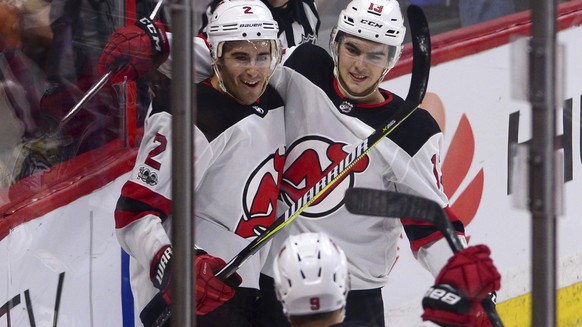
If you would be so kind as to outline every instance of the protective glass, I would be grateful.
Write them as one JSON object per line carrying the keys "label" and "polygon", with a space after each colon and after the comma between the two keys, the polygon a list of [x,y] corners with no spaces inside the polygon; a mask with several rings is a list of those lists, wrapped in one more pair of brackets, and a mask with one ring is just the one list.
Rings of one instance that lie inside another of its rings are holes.
{"label": "protective glass", "polygon": [[361,61],[365,64],[374,66],[383,69],[390,68],[394,65],[397,52],[396,46],[395,47],[373,42],[374,46],[363,48],[358,43],[352,42],[348,39],[344,39],[338,46],[338,57],[346,58],[346,57],[356,61]]}
{"label": "protective glass", "polygon": [[275,40],[254,40],[250,41],[230,41],[224,42],[219,45],[218,64],[225,65],[234,68],[261,68],[274,69],[280,59],[280,52]]}

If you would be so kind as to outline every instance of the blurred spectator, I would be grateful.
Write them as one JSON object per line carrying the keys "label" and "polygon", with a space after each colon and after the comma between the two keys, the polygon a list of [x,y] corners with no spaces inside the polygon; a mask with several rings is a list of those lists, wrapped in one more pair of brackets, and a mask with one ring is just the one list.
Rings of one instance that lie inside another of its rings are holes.
{"label": "blurred spectator", "polygon": [[[55,126],[80,99],[85,92],[100,78],[97,73],[96,61],[109,36],[114,29],[112,0],[99,1],[81,0],[52,0],[51,4],[50,17],[50,25],[53,35],[46,61],[46,72],[49,85],[42,99],[41,108],[44,114],[52,117],[53,124],[45,128],[50,132],[54,132]],[[120,116],[112,110],[117,107],[113,89],[107,87],[102,90],[81,109],[76,117],[63,127],[62,133],[73,138],[75,142],[67,146],[65,159],[99,146],[114,138],[117,134],[117,122],[112,118]]]}
{"label": "blurred spectator", "polygon": [[[16,169],[16,161],[15,150],[21,143],[21,139],[24,132],[24,126],[19,118],[15,116],[15,111],[12,106],[9,96],[14,94],[23,95],[24,91],[22,87],[12,81],[2,79],[0,82],[0,130],[2,130],[2,138],[0,138],[0,189],[7,187],[13,183],[15,179],[14,172]],[[0,200],[0,205],[3,203]]]}
{"label": "blurred spectator", "polygon": [[23,137],[28,138],[38,137],[38,127],[33,117],[34,113],[38,111],[38,105],[45,87],[44,80],[44,74],[32,60],[24,53],[23,48],[24,43],[22,33],[23,17],[23,8],[14,2],[5,0],[0,0],[0,39],[0,80],[4,83],[12,82],[24,88],[24,92],[20,94],[10,92],[6,92],[6,96],[14,111],[15,116],[21,120],[24,125],[24,132]]}
{"label": "blurred spectator", "polygon": [[0,144],[0,186],[5,187],[13,183],[21,173],[23,163],[21,158],[23,150],[22,144],[28,140],[35,139],[42,134],[39,128],[37,116],[39,110],[39,103],[45,87],[45,77],[42,71],[24,52],[24,38],[32,39],[43,38],[37,34],[41,29],[32,29],[35,23],[26,12],[27,8],[17,1],[0,0],[0,61],[0,129],[2,133]]}
{"label": "blurred spectator", "polygon": [[103,46],[114,27],[112,16],[112,0],[101,1],[55,0],[51,1],[35,0],[0,0],[0,103],[2,114],[3,139],[0,143],[1,186],[7,186],[16,181],[37,172],[47,170],[55,164],[102,145],[119,135],[119,113],[114,91],[111,87],[106,87],[84,106],[73,120],[62,128],[58,128],[59,122],[98,79],[94,57],[99,55]]}
{"label": "blurred spectator", "polygon": [[[516,7],[513,0],[406,0],[405,2],[422,7],[427,17],[432,35],[463,27],[483,22],[507,15],[516,12]],[[522,2],[528,0],[516,0]]]}
{"label": "blurred spectator", "polygon": [[483,22],[511,14],[515,12],[515,6],[512,0],[460,0],[459,7],[461,26],[467,26]]}
{"label": "blurred spectator", "polygon": [[[428,22],[431,35],[434,35],[452,30],[460,27],[459,11],[458,0],[398,0],[401,2],[405,25],[409,32],[409,25],[406,13],[407,7],[410,5],[416,5],[422,8]],[[405,42],[410,42],[410,33],[406,33]]]}

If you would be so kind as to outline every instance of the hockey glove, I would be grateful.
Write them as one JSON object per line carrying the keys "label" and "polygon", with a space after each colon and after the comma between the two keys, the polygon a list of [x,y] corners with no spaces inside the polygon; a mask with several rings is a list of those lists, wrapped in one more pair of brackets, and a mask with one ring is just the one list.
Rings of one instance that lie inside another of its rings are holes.
{"label": "hockey glove", "polygon": [[201,250],[197,250],[197,252],[194,264],[196,283],[196,315],[203,315],[214,310],[225,302],[232,298],[235,293],[233,288],[241,284],[242,278],[236,273],[230,276],[226,281],[222,281],[215,277],[216,272],[226,265],[225,261],[220,258],[212,256]]}
{"label": "hockey glove", "polygon": [[454,255],[443,268],[436,279],[436,286],[432,287],[425,295],[423,302],[424,312],[422,316],[424,320],[429,320],[444,326],[488,326],[490,323],[481,304],[482,300],[500,288],[500,276],[490,257],[490,249],[484,245],[477,245],[465,249]]}
{"label": "hockey glove", "polygon": [[171,295],[172,281],[171,266],[170,264],[173,252],[172,253],[172,248],[169,244],[160,249],[154,257],[151,267],[150,274],[150,278],[153,284],[156,288],[160,290],[161,296],[168,306],[171,304]]}
{"label": "hockey glove", "polygon": [[111,83],[121,83],[126,75],[129,81],[134,81],[149,73],[160,65],[168,58],[170,49],[165,27],[159,20],[152,21],[145,16],[137,21],[135,25],[130,25],[117,29],[110,37],[104,49],[99,58],[98,65],[99,74],[103,75],[109,71],[113,71],[114,75],[111,79]]}
{"label": "hockey glove", "polygon": [[[194,264],[194,272],[196,280],[196,314],[203,315],[212,311],[234,296],[234,287],[239,286],[243,279],[236,273],[229,277],[225,283],[214,276],[215,272],[224,267],[226,263],[220,258],[211,256],[204,251],[197,249]],[[150,277],[154,286],[160,290],[160,294],[165,303],[169,306],[172,302],[171,297],[172,279],[171,268],[172,250],[171,246],[167,245],[159,250],[155,256],[151,266]]]}

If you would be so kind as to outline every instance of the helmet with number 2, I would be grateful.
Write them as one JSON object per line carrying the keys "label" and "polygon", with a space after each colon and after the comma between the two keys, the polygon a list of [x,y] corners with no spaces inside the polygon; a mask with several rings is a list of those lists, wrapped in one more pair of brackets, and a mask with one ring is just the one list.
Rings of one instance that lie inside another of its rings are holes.
{"label": "helmet with number 2", "polygon": [[225,0],[216,7],[208,25],[207,34],[213,60],[216,60],[222,56],[224,42],[233,41],[269,41],[271,44],[271,54],[272,58],[271,69],[274,69],[280,60],[281,52],[281,46],[278,36],[278,24],[273,18],[271,13],[265,4],[259,0]]}
{"label": "helmet with number 2", "polygon": [[286,240],[274,261],[274,272],[275,286],[278,298],[281,302],[286,315],[301,315],[330,312],[340,309],[345,306],[349,283],[347,260],[343,251],[332,242],[326,234],[320,233],[305,233],[297,235],[292,235]]}

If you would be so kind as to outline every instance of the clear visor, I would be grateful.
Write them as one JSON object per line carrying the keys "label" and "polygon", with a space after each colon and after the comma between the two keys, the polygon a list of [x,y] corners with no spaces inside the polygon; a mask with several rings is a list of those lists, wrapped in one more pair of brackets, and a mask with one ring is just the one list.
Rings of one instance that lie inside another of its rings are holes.
{"label": "clear visor", "polygon": [[221,42],[218,47],[217,55],[215,59],[215,64],[228,66],[234,68],[249,68],[268,69],[273,70],[280,61],[280,48],[278,40],[244,40],[242,41],[229,41]]}
{"label": "clear visor", "polygon": [[336,58],[347,58],[356,61],[360,61],[365,64],[377,67],[381,69],[388,69],[393,68],[399,58],[400,52],[400,47],[388,45],[367,40],[359,37],[348,35],[342,32],[339,32],[334,41],[331,48],[335,53]]}

